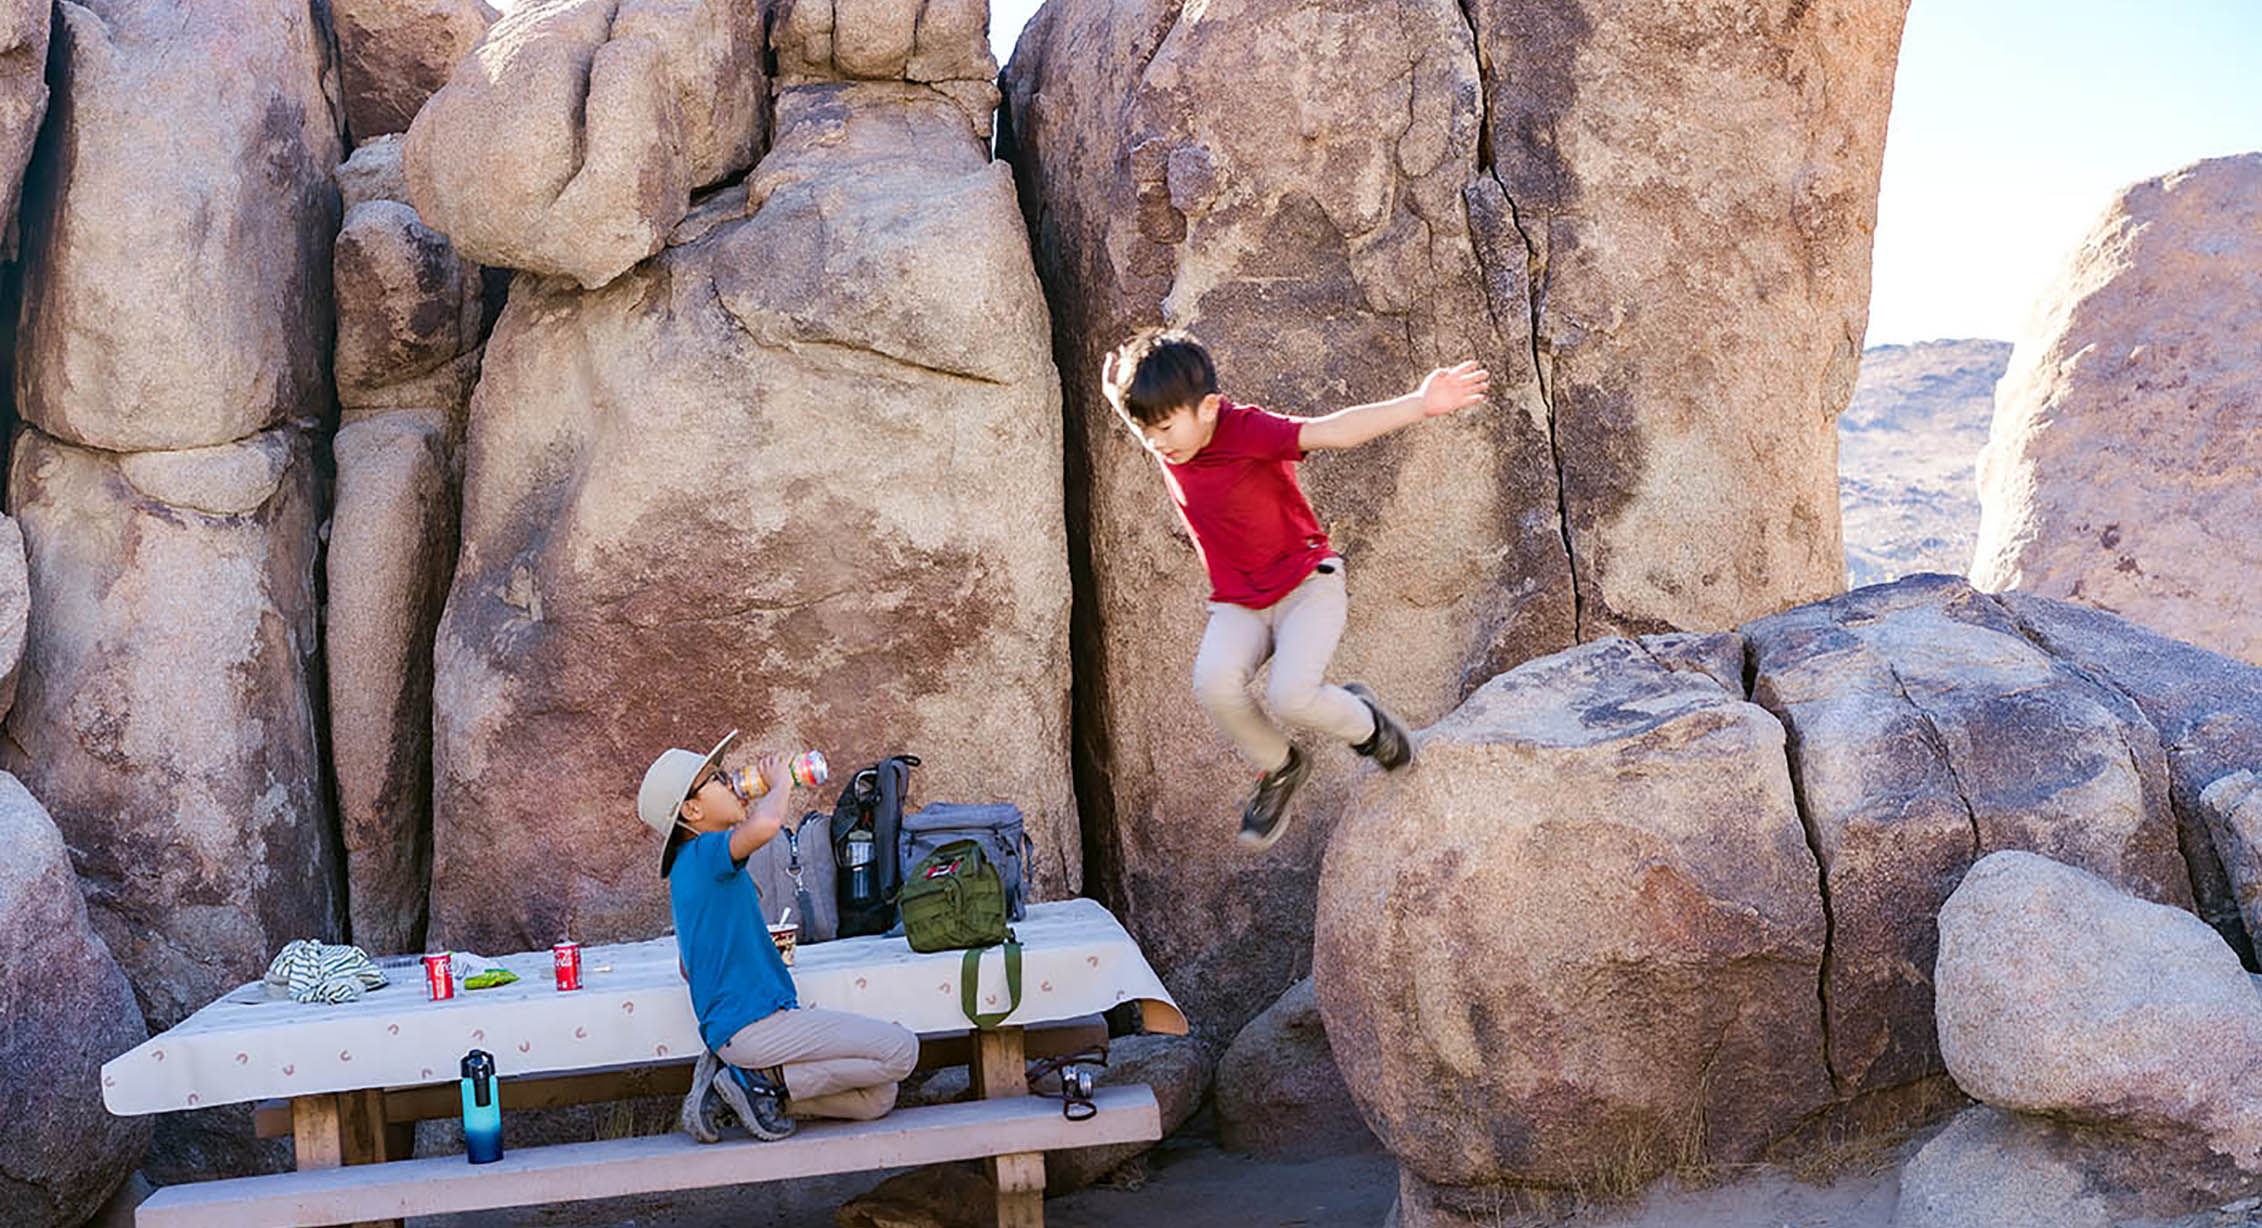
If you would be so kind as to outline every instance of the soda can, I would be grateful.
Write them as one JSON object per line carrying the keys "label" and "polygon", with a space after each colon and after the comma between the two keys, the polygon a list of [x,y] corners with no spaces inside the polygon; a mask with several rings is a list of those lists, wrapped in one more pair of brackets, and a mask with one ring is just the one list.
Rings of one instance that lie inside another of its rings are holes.
{"label": "soda can", "polygon": [[448,1000],[454,996],[454,986],[452,972],[452,956],[446,952],[424,955],[423,964],[430,1001]]}
{"label": "soda can", "polygon": [[[788,764],[788,771],[794,781],[803,787],[814,787],[826,783],[829,778],[829,764],[821,751],[809,750],[793,756]],[[739,768],[733,775],[735,786],[740,793],[749,800],[759,798],[767,794],[772,786],[754,765]]]}
{"label": "soda can", "polygon": [[556,984],[558,991],[576,990],[581,987],[581,948],[579,942],[563,941],[553,945],[553,956]]}

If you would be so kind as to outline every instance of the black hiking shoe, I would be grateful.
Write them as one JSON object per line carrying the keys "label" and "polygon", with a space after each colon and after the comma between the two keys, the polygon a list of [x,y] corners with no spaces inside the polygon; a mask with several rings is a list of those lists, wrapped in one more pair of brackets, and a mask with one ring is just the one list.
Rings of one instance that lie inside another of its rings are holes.
{"label": "black hiking shoe", "polygon": [[1268,848],[1279,840],[1288,826],[1288,803],[1307,773],[1307,763],[1299,750],[1291,745],[1288,759],[1278,768],[1261,778],[1245,808],[1238,838],[1243,845],[1258,851]]}
{"label": "black hiking shoe", "polygon": [[1409,764],[1413,757],[1413,745],[1410,735],[1401,721],[1382,705],[1371,689],[1364,683],[1347,683],[1344,689],[1358,698],[1367,706],[1373,719],[1374,731],[1366,742],[1352,746],[1355,753],[1374,759],[1385,771],[1395,771]]}
{"label": "black hiking shoe", "polygon": [[786,1111],[786,1096],[782,1084],[763,1074],[733,1066],[725,1066],[721,1077],[716,1078],[713,1085],[732,1115],[757,1139],[765,1141],[781,1140],[794,1134],[798,1124]]}

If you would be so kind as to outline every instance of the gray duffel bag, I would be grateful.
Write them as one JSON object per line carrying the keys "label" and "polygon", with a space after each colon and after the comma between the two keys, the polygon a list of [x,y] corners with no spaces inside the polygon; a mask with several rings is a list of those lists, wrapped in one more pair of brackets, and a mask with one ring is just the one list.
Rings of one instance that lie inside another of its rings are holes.
{"label": "gray duffel bag", "polygon": [[1009,921],[1021,921],[1025,916],[1024,865],[1031,848],[1020,810],[1009,803],[969,804],[937,802],[904,817],[898,830],[899,863],[906,873],[933,851],[954,841],[971,839],[981,843],[984,855],[999,872],[1005,889]]}

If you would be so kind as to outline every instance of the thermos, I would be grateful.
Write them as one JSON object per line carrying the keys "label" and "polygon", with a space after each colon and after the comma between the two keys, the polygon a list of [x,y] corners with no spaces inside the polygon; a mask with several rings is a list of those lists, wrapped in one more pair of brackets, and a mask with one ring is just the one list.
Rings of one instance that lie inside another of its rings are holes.
{"label": "thermos", "polygon": [[859,827],[849,831],[843,845],[843,857],[840,869],[842,904],[845,911],[867,911],[880,905],[877,875],[876,850],[872,831]]}
{"label": "thermos", "polygon": [[476,1049],[467,1054],[461,1063],[461,1083],[462,1123],[470,1163],[479,1164],[499,1160],[503,1153],[499,1096],[492,1054]]}

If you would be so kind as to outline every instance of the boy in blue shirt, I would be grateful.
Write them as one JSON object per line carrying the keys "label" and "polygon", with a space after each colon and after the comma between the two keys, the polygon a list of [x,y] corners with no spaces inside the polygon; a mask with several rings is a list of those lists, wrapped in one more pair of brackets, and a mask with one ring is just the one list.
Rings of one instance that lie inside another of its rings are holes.
{"label": "boy in blue shirt", "polygon": [[[679,955],[706,1049],[726,1065],[712,1086],[756,1138],[779,1139],[793,1133],[795,1117],[879,1118],[894,1107],[898,1082],[914,1068],[919,1047],[915,1034],[894,1024],[846,1012],[799,1007],[790,974],[769,935],[762,901],[744,866],[749,856],[779,833],[795,786],[784,755],[765,756],[758,767],[772,788],[751,808],[719,761],[739,735],[733,730],[705,757],[684,749],[665,750],[648,768],[638,794],[639,818],[665,837],[659,867],[669,887]],[[682,1123],[701,1142],[718,1138],[705,1119],[705,1084],[716,1072],[711,1058],[703,1057]]]}

